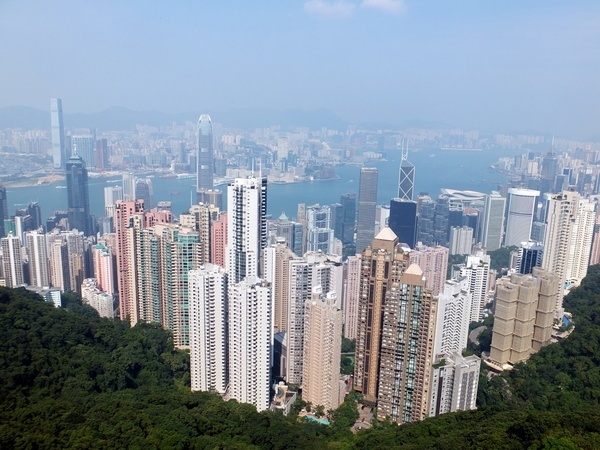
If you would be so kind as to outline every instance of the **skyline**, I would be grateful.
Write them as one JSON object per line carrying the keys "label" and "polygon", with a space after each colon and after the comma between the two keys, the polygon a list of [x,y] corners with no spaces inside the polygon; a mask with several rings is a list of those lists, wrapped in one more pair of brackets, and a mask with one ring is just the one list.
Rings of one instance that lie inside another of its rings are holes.
{"label": "skyline", "polygon": [[235,109],[328,109],[350,123],[363,121],[399,124],[412,120],[446,123],[454,127],[502,132],[536,131],[590,138],[599,134],[594,118],[600,113],[600,87],[594,78],[600,67],[600,13],[600,5],[583,1],[574,3],[546,2],[542,10],[527,4],[495,4],[398,1],[389,0],[309,1],[250,4],[234,1],[224,4],[182,4],[176,10],[167,5],[148,5],[142,2],[85,4],[69,1],[58,3],[6,1],[0,7],[0,40],[11,44],[0,47],[0,57],[7,63],[0,80],[5,88],[0,107],[27,106],[47,110],[48,98],[63,98],[67,112],[97,112],[117,105],[138,111],[160,111],[173,114],[188,111],[212,112]]}

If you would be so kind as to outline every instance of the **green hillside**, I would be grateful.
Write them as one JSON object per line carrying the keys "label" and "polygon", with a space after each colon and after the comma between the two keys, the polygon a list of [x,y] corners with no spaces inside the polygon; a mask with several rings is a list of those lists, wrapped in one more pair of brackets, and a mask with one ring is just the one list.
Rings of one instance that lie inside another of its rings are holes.
{"label": "green hillside", "polygon": [[94,311],[71,300],[67,309],[57,309],[26,290],[0,289],[0,448],[155,448],[232,449],[255,448],[284,449],[302,448],[359,449],[427,448],[448,449],[549,449],[600,448],[600,266],[593,266],[580,288],[565,299],[565,308],[573,313],[576,329],[567,340],[546,348],[512,371],[489,379],[483,374],[480,384],[479,410],[443,416],[404,426],[380,423],[353,436],[349,429],[353,412],[342,409],[334,426],[327,427],[268,412],[258,414],[252,406],[224,401],[214,394],[189,392],[188,355],[173,349],[168,333],[153,325],[143,325],[130,328],[122,322],[98,318]]}

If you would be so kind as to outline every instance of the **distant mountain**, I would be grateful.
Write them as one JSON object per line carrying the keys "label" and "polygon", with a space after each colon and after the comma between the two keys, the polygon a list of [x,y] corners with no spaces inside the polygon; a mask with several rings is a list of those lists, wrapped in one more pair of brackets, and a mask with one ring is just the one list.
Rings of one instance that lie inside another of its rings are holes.
{"label": "distant mountain", "polygon": [[[202,111],[172,114],[153,111],[135,111],[122,107],[112,107],[100,112],[90,113],[64,113],[64,120],[65,128],[95,128],[99,130],[131,130],[138,124],[157,126],[168,126],[174,123],[183,123],[187,121],[196,121],[201,113],[210,113],[213,121],[235,128],[250,129],[274,126],[279,126],[283,128],[306,127],[313,129],[319,129],[323,127],[334,129],[346,129],[347,123],[330,110],[324,109],[311,110],[289,109],[282,110],[245,108],[228,110],[220,112]],[[18,106],[0,108],[0,129],[12,128],[35,129],[45,129],[50,128],[50,113],[33,108]]]}

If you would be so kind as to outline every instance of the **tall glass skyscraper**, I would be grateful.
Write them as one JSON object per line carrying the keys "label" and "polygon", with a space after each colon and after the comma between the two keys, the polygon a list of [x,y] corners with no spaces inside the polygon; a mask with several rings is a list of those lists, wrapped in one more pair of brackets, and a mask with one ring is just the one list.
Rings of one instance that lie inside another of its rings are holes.
{"label": "tall glass skyscraper", "polygon": [[197,190],[206,189],[213,189],[213,176],[214,156],[213,145],[212,124],[210,116],[206,114],[202,114],[198,120],[197,131],[198,146],[197,147]]}
{"label": "tall glass skyscraper", "polygon": [[8,208],[7,197],[6,192],[6,188],[0,185],[0,238],[6,235],[5,231],[4,220],[9,219]]}
{"label": "tall glass skyscraper", "polygon": [[62,107],[62,103],[61,99],[51,99],[51,125],[52,145],[53,167],[58,170],[65,169],[67,160],[66,147],[64,135],[64,131]]}
{"label": "tall glass skyscraper", "polygon": [[92,222],[90,213],[89,200],[88,175],[85,163],[81,157],[76,154],[67,160],[66,167],[67,190],[68,200],[68,221],[71,229],[76,229],[83,232],[86,237],[92,234]]}
{"label": "tall glass skyscraper", "polygon": [[374,168],[362,168],[360,173],[358,207],[357,228],[356,251],[361,252],[365,250],[371,243],[375,234],[375,223],[377,195],[378,177],[378,169]]}
{"label": "tall glass skyscraper", "polygon": [[415,248],[417,236],[417,202],[406,200],[406,199],[397,198],[390,201],[390,207],[389,226],[396,235],[401,243],[406,243],[411,248]]}

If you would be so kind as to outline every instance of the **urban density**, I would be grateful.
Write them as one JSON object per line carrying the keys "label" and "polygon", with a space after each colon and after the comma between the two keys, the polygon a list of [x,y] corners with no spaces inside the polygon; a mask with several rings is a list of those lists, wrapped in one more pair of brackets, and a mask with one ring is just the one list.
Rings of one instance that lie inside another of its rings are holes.
{"label": "urban density", "polygon": [[[489,167],[490,175],[506,178],[484,193],[444,186],[438,194],[415,192],[415,180],[430,169],[410,163],[409,141],[414,155],[435,148],[458,154],[479,151],[484,141],[476,132],[410,130],[282,131],[275,129],[233,133],[204,113],[197,122],[158,130],[140,124],[135,134],[65,129],[61,99],[50,100],[51,130],[5,130],[1,136],[2,150],[16,162],[34,158],[54,177],[43,183],[64,182],[65,206],[43,218],[40,203],[33,201],[9,214],[10,188],[0,187],[1,281],[4,286],[29,288],[60,307],[63,292],[74,291],[101,316],[136,323],[156,323],[170,332],[175,346],[190,353],[191,390],[209,391],[262,410],[289,410],[300,397],[306,406],[303,413],[317,420],[340,406],[349,392],[354,391],[371,415],[364,428],[374,419],[406,423],[454,411],[475,409],[482,360],[493,373],[509,370],[542,348],[566,337],[573,326],[570,313],[563,308],[563,297],[582,282],[590,265],[600,263],[600,224],[597,204],[600,191],[600,144],[526,136],[494,136],[494,151],[524,149],[512,157],[500,157]],[[343,192],[336,204],[286,204],[296,217],[268,215],[269,191],[280,184],[302,185],[339,178],[335,170],[342,165],[359,166],[358,192]],[[187,178],[195,186],[188,211],[174,211],[170,198],[155,198],[152,184],[161,179]],[[103,216],[91,213],[89,180],[114,178],[104,189]],[[479,356],[468,350],[471,331],[486,329],[491,336],[490,349]],[[396,180],[382,179],[375,163],[396,154]],[[385,205],[378,202],[378,189],[393,182],[395,194]],[[5,185],[14,186],[25,181],[13,174],[1,176]],[[504,265],[494,262],[502,251],[508,256]],[[351,370],[341,370],[344,359]],[[483,320],[494,315],[493,325]]]}

